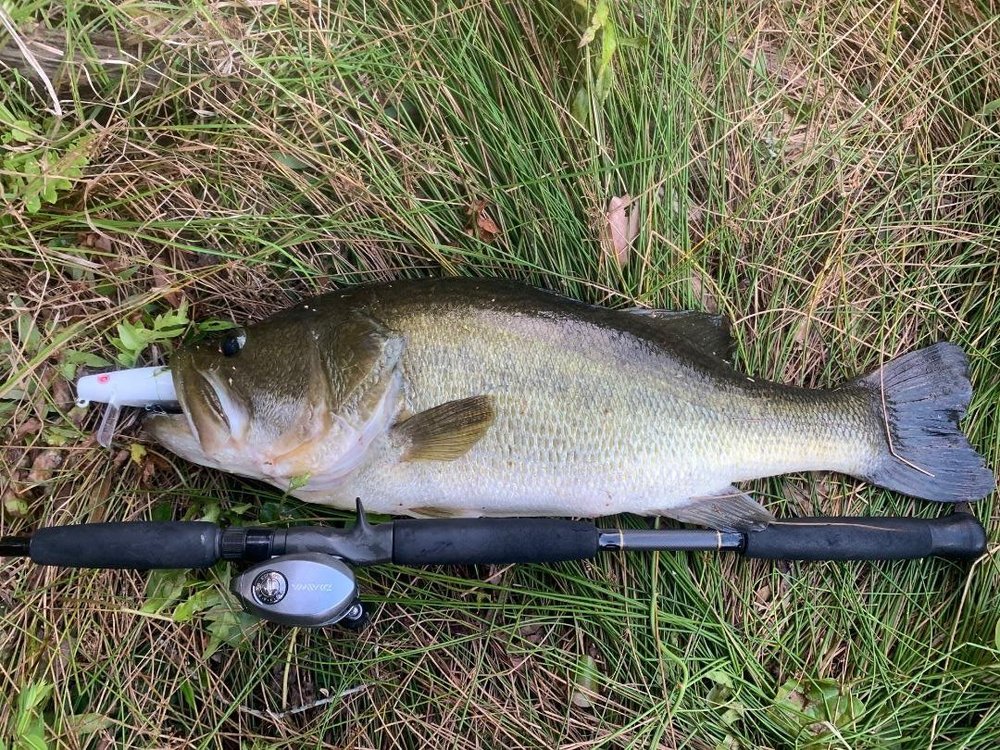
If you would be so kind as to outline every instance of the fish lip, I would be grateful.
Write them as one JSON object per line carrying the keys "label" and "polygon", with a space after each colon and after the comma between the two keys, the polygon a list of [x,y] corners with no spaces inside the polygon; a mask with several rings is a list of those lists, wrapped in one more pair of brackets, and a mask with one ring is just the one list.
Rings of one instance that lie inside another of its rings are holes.
{"label": "fish lip", "polygon": [[196,433],[192,432],[189,421],[181,414],[176,412],[170,413],[160,410],[147,410],[143,417],[143,435],[164,446],[181,457],[194,463],[215,468],[221,468],[215,458],[203,449]]}
{"label": "fish lip", "polygon": [[[221,386],[215,379],[200,371],[192,365],[185,366],[183,362],[172,368],[172,373],[180,411],[183,415],[191,432],[206,453],[218,448],[218,438],[210,438],[207,427],[223,428],[230,438],[233,434],[231,421],[223,406],[219,390]],[[193,409],[200,405],[205,410],[201,419],[197,419]]]}
{"label": "fish lip", "polygon": [[197,428],[192,418],[185,387],[186,381],[184,374],[184,367],[182,367],[180,362],[175,362],[172,368],[172,376],[178,403],[178,407],[185,418],[189,429],[199,443],[201,442]]}
{"label": "fish lip", "polygon": [[201,375],[211,388],[213,400],[211,406],[224,421],[232,439],[241,440],[245,438],[249,427],[250,408],[248,403],[223,383],[219,372],[215,370],[210,370]]}
{"label": "fish lip", "polygon": [[201,392],[204,397],[204,402],[214,416],[224,423],[227,430],[232,434],[232,423],[229,414],[223,406],[222,401],[224,394],[221,393],[221,385],[214,376],[210,373],[198,373],[201,379],[208,385],[210,390]]}

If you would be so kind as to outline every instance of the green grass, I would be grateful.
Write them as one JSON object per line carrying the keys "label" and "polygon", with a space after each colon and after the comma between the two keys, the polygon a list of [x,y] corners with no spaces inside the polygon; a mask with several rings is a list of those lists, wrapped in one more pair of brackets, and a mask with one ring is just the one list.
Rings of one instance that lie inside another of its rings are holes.
{"label": "green grass", "polygon": [[[144,325],[188,299],[190,319],[258,319],[300,297],[367,280],[444,273],[518,278],[601,304],[717,309],[733,317],[740,366],[757,375],[812,387],[830,386],[917,346],[948,337],[969,351],[976,393],[964,427],[993,467],[1000,466],[1000,30],[988,3],[922,4],[851,0],[807,6],[769,2],[612,3],[610,17],[619,45],[601,72],[608,27],[580,48],[592,12],[572,3],[181,4],[35,1],[8,10],[24,38],[50,27],[79,55],[92,60],[94,38],[116,37],[163,77],[135,67],[120,80],[100,73],[61,77],[63,118],[54,119],[46,90],[7,73],[0,77],[0,103],[30,129],[0,123],[3,216],[0,220],[0,287],[11,296],[0,318],[0,481],[2,534],[71,522],[166,517],[330,521],[344,517],[158,453],[130,458],[139,427],[130,416],[110,453],[92,441],[100,414],[72,409],[69,349],[113,359],[117,323]],[[376,625],[366,633],[290,630],[238,620],[225,593],[226,570],[159,578],[159,602],[140,573],[52,570],[10,561],[0,572],[0,746],[107,747],[989,748],[1000,742],[997,545],[972,567],[945,562],[770,564],[714,555],[612,555],[588,564],[440,570],[377,569],[360,574]],[[938,509],[835,475],[779,477],[752,487],[777,514],[936,514]],[[609,199],[626,193],[640,216],[639,235],[621,268],[600,238]],[[469,207],[481,199],[501,232],[492,243],[469,232]],[[70,182],[17,183],[29,157]],[[996,540],[995,496],[975,510]],[[141,355],[147,364],[169,353],[169,339]]]}

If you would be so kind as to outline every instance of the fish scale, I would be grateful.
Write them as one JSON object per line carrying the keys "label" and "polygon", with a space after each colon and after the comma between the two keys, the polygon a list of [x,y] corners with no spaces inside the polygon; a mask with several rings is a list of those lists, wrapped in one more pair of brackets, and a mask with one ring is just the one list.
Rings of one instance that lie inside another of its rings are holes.
{"label": "fish scale", "polygon": [[[453,462],[396,463],[389,446],[344,487],[336,503],[346,506],[360,495],[377,511],[398,512],[405,507],[430,508],[453,515],[520,515],[534,513],[589,516],[618,512],[663,512],[694,497],[720,490],[760,468],[762,453],[753,446],[764,442],[782,460],[773,473],[811,467],[817,460],[802,451],[802,438],[816,442],[816,436],[772,427],[781,421],[773,396],[763,435],[725,429],[750,415],[760,396],[743,405],[730,394],[725,400],[716,397],[709,379],[665,359],[665,353],[614,331],[582,323],[567,329],[566,321],[530,316],[509,316],[459,309],[450,313],[420,314],[393,322],[407,332],[403,367],[408,411],[416,413],[440,403],[487,392],[495,397],[497,418],[487,435],[463,457]],[[793,400],[783,403],[789,428],[793,428],[801,412],[818,408]],[[840,456],[822,456],[821,464],[851,460],[845,449]],[[440,345],[441,328],[453,331],[446,346]],[[380,503],[380,498],[394,498],[395,505]],[[850,446],[841,433],[837,445]],[[798,441],[795,452],[786,449]]]}

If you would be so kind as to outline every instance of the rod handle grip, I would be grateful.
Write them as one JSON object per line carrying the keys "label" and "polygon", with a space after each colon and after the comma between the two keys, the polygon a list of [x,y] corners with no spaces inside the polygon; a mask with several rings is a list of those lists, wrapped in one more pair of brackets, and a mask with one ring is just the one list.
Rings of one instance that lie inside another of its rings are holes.
{"label": "rod handle grip", "polygon": [[508,519],[474,519],[400,520],[394,521],[392,561],[406,565],[542,563],[593,558],[597,555],[599,530],[591,523],[558,519],[532,518],[512,518]]}
{"label": "rod handle grip", "polygon": [[33,562],[44,565],[83,568],[135,569],[140,570],[174,568],[180,569],[209,567],[219,559],[220,528],[215,524],[207,522],[123,522],[119,523],[101,523],[46,527],[34,532],[29,541],[29,555]]}
{"label": "rod handle grip", "polygon": [[986,531],[973,515],[963,512],[955,512],[935,519],[858,517],[792,519],[773,522],[763,530],[746,533],[744,554],[750,558],[800,560],[877,560],[916,559],[935,556],[956,559],[973,559],[983,554],[986,548]]}

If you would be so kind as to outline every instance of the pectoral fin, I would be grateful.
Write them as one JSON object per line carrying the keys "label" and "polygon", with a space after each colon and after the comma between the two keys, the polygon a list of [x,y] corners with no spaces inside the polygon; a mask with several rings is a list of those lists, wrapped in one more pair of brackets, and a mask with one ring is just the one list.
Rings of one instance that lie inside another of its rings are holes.
{"label": "pectoral fin", "polygon": [[749,495],[735,487],[730,486],[709,495],[692,498],[685,504],[661,511],[663,514],[684,522],[705,526],[721,530],[745,531],[762,529],[774,520],[773,515]]}
{"label": "pectoral fin", "polygon": [[444,403],[421,412],[396,425],[394,429],[405,445],[403,460],[454,460],[465,454],[483,437],[493,421],[495,414],[491,396],[476,396]]}

